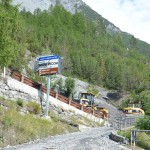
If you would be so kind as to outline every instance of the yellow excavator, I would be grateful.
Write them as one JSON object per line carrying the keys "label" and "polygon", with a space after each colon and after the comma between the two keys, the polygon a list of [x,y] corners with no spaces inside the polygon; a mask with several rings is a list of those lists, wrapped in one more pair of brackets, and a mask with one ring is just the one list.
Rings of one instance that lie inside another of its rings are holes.
{"label": "yellow excavator", "polygon": [[124,109],[124,113],[128,115],[145,115],[144,109],[143,111],[141,108],[135,107],[127,107],[125,108]]}

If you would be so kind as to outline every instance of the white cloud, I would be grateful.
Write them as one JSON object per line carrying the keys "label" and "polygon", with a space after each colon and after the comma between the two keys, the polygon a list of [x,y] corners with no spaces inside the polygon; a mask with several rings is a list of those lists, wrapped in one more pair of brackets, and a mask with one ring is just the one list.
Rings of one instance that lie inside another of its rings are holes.
{"label": "white cloud", "polygon": [[82,0],[93,9],[111,22],[113,23],[123,31],[133,34],[135,37],[147,42],[150,43],[150,0]]}

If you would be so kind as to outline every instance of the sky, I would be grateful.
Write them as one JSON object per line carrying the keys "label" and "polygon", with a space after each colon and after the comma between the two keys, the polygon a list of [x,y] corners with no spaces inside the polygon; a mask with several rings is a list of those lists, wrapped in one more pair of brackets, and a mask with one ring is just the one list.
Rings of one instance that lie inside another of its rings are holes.
{"label": "sky", "polygon": [[120,28],[121,31],[127,32],[133,35],[137,38],[150,44],[150,0],[83,0],[85,3],[98,13],[111,22],[116,26]]}

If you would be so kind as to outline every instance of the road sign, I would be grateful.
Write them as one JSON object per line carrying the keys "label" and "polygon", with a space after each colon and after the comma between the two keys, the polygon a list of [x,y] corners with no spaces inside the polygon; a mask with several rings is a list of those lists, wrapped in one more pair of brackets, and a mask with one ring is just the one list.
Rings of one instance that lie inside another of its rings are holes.
{"label": "road sign", "polygon": [[42,69],[38,71],[38,74],[41,76],[52,74],[56,74],[59,73],[58,70],[58,68],[51,68],[47,69]]}
{"label": "road sign", "polygon": [[35,70],[38,71],[39,75],[44,75],[55,74],[60,73],[60,71],[61,59],[59,55],[49,55],[47,56],[41,56],[37,57],[35,64]]}
{"label": "road sign", "polygon": [[38,59],[36,59],[34,67],[35,71],[38,71],[38,74],[41,76],[47,75],[47,91],[46,106],[46,114],[44,115],[48,116],[49,108],[49,99],[50,83],[50,75],[60,73],[60,71],[61,59],[59,55],[50,55],[46,56],[41,56],[36,58]]}
{"label": "road sign", "polygon": [[42,69],[54,68],[58,68],[58,65],[59,59],[50,59],[52,60],[39,61],[38,64],[38,68],[39,70]]}
{"label": "road sign", "polygon": [[38,61],[47,61],[56,59],[60,59],[60,56],[58,55],[49,55],[47,56],[42,56],[38,57]]}

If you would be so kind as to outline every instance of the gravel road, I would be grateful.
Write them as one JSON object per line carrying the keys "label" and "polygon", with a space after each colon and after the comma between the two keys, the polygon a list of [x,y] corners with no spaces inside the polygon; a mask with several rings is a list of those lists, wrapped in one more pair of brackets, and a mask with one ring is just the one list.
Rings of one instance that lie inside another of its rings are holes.
{"label": "gravel road", "polygon": [[91,128],[87,130],[80,132],[73,133],[62,135],[55,136],[51,137],[41,140],[39,140],[29,143],[13,147],[9,147],[1,149],[2,150],[129,150],[128,148],[124,147],[113,141],[109,140],[108,136],[109,134],[113,129],[109,127],[103,127],[99,128]]}

